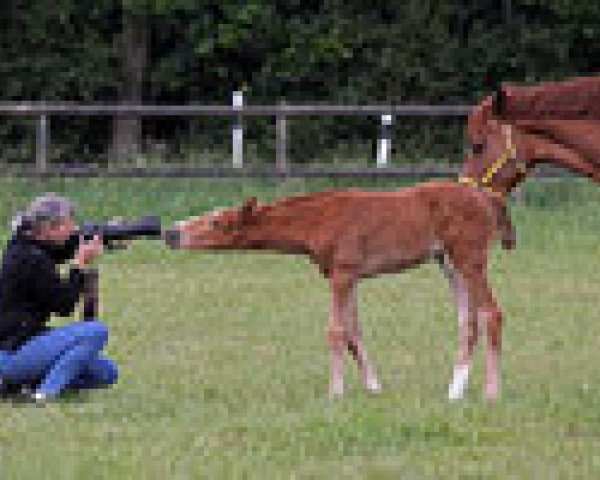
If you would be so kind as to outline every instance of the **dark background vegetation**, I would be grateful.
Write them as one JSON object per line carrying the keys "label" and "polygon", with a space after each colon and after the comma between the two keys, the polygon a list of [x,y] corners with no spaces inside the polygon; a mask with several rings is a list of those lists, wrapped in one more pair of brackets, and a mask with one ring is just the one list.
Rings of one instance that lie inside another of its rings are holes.
{"label": "dark background vegetation", "polygon": [[[529,83],[597,72],[600,62],[600,3],[583,0],[414,0],[236,1],[213,2],[180,0],[6,0],[0,4],[0,101],[53,101],[172,104],[230,104],[233,90],[244,89],[247,104],[302,103],[393,103],[473,104],[501,82]],[[159,155],[166,162],[210,153],[224,159],[228,155],[230,118],[122,118],[52,117],[50,160],[64,162],[106,162],[131,157]],[[293,162],[334,161],[336,156],[372,158],[378,119],[363,117],[298,117],[290,120],[290,151]],[[432,118],[397,118],[394,133],[395,161],[449,158],[459,160],[463,142],[464,119]],[[32,161],[35,118],[0,118],[0,150],[4,162]],[[274,131],[272,118],[255,117],[246,122],[247,156],[251,161],[272,161]]]}

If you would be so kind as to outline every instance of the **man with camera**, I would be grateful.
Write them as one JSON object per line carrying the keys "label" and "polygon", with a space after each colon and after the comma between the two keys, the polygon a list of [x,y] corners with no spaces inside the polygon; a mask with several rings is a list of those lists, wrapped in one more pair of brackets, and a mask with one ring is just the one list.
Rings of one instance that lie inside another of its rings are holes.
{"label": "man with camera", "polygon": [[[74,204],[69,200],[50,193],[34,200],[12,220],[12,236],[3,254],[0,270],[0,390],[7,392],[13,390],[21,391],[18,397],[40,403],[55,397],[68,389],[83,389],[115,384],[118,376],[116,364],[101,354],[108,340],[108,328],[95,318],[89,318],[63,326],[50,327],[47,323],[52,315],[70,316],[86,287],[86,279],[90,278],[89,266],[103,251],[102,239],[98,236],[88,241],[77,234],[77,226],[74,219]],[[70,260],[69,275],[60,275],[59,265]]]}

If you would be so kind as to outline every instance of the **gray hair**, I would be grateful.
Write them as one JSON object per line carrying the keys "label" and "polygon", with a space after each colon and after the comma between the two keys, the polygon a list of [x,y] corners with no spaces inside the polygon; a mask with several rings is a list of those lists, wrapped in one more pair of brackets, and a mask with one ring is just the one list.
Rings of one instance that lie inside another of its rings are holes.
{"label": "gray hair", "polygon": [[53,221],[74,215],[75,209],[75,204],[70,200],[52,193],[47,193],[31,201],[24,211],[16,213],[11,222],[11,229],[14,234],[20,231],[34,231],[38,229],[42,222]]}

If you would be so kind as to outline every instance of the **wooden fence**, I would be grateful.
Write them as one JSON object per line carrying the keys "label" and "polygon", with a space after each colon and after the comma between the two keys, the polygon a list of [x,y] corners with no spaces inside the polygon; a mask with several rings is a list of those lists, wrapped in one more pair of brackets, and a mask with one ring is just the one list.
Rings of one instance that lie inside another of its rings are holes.
{"label": "wooden fence", "polygon": [[[211,177],[240,176],[317,177],[333,176],[340,177],[372,176],[380,177],[453,175],[458,169],[448,166],[410,167],[388,167],[392,141],[392,126],[395,117],[410,116],[443,116],[462,117],[468,114],[473,107],[464,105],[418,105],[408,104],[386,105],[294,105],[282,103],[275,105],[244,105],[242,92],[234,92],[231,105],[124,105],[57,103],[28,103],[0,102],[0,115],[37,117],[36,140],[36,162],[32,168],[23,168],[10,173],[17,174],[94,176],[98,175],[131,177],[148,176]],[[47,164],[47,155],[49,143],[49,124],[53,116],[137,116],[141,117],[156,116],[208,116],[228,116],[232,118],[232,164],[215,167],[163,168],[105,168],[56,166]],[[301,115],[324,116],[375,116],[380,122],[376,164],[372,167],[360,168],[317,168],[293,166],[287,162],[287,142],[288,138],[287,117]],[[245,116],[275,116],[276,142],[276,165],[245,166],[243,157],[244,121]],[[1,166],[1,171],[8,172],[6,166]]]}

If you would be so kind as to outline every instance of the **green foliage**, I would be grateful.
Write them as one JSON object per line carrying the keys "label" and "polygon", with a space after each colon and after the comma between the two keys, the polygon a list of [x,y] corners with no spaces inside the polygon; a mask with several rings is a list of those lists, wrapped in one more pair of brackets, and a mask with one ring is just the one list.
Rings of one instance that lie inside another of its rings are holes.
{"label": "green foliage", "polygon": [[[595,72],[600,68],[600,13],[598,3],[581,0],[519,0],[496,2],[413,0],[372,3],[334,0],[301,2],[256,0],[215,2],[193,2],[189,0],[59,0],[50,9],[33,0],[13,0],[0,9],[8,27],[3,31],[0,60],[0,100],[118,101],[130,79],[121,77],[118,70],[126,51],[115,47],[124,15],[134,15],[148,30],[148,56],[139,101],[151,103],[230,103],[232,90],[244,89],[247,103],[314,102],[365,103],[381,102],[474,103],[503,80],[529,83]],[[374,124],[364,118],[296,118],[290,146],[293,161],[305,161],[346,145],[362,150],[375,137]],[[462,141],[461,128],[440,119],[399,120],[397,141],[398,157],[459,157]],[[110,143],[110,122],[81,119],[59,120],[53,131],[56,158],[65,161],[89,151],[92,159]],[[190,128],[187,120],[145,119],[144,131],[150,142],[166,140],[172,148],[185,143]],[[193,128],[193,140],[197,145],[216,143],[221,149],[227,148],[227,119],[202,118]],[[2,121],[0,139],[9,157],[20,158],[24,155],[17,148],[33,131],[15,120]],[[261,160],[273,155],[272,119],[258,118],[249,122],[248,138],[257,143]],[[512,7],[508,18],[504,6],[508,2]]]}

